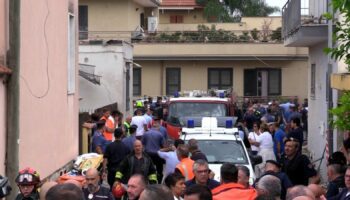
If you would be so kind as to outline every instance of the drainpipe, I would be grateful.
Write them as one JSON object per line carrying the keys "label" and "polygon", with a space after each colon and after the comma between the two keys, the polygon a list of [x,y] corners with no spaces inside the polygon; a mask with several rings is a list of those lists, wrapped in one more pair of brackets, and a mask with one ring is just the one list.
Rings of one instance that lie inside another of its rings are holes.
{"label": "drainpipe", "polygon": [[20,69],[20,0],[9,0],[9,34],[9,43],[8,66],[12,71],[12,75],[10,76],[7,88],[7,135],[6,139],[7,144],[6,149],[6,175],[11,181],[12,187],[14,191],[12,191],[8,199],[15,199],[18,189],[14,182],[15,179],[19,170],[19,124],[19,95],[20,87],[19,89]]}

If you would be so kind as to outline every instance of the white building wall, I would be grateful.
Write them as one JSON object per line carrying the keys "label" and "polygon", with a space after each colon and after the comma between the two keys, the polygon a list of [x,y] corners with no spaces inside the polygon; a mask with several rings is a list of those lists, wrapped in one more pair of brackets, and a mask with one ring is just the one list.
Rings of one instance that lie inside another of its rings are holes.
{"label": "white building wall", "polygon": [[[328,44],[325,42],[310,48],[309,50],[310,54],[309,61],[310,59],[309,70],[309,75],[311,75],[311,65],[316,63],[316,73],[315,98],[311,98],[310,94],[310,90],[311,78],[309,78],[309,108],[308,123],[309,121],[308,130],[308,148],[311,154],[313,161],[322,157],[323,152],[326,142],[327,116],[328,114],[326,96],[326,77],[328,64],[328,60],[323,51],[323,50]],[[326,162],[325,157],[322,163],[320,172],[324,181],[326,178]],[[319,163],[318,161],[315,166],[318,167]]]}
{"label": "white building wall", "polygon": [[114,103],[118,103],[118,108],[121,112],[125,113],[125,103],[126,95],[125,89],[126,87],[125,82],[126,63],[127,59],[125,59],[123,46],[113,45],[109,46],[95,45],[80,45],[79,50],[79,63],[82,64],[95,65],[95,74],[102,76],[101,78],[100,85],[94,84],[79,76],[80,90],[80,112],[94,112],[95,109]]}

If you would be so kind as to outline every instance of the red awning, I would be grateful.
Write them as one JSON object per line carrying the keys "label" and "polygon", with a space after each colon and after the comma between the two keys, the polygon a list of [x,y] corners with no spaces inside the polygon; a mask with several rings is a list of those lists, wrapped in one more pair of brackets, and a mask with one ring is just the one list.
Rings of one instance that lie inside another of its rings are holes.
{"label": "red awning", "polygon": [[161,7],[170,7],[174,6],[179,7],[183,6],[186,7],[190,6],[197,7],[202,7],[200,6],[196,3],[196,0],[162,0]]}

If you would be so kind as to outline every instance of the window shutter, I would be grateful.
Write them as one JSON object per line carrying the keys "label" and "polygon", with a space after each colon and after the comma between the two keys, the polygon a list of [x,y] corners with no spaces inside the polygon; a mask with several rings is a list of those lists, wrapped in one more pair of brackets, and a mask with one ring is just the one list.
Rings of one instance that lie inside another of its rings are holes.
{"label": "window shutter", "polygon": [[176,23],[176,16],[175,15],[171,15],[170,18],[170,23]]}

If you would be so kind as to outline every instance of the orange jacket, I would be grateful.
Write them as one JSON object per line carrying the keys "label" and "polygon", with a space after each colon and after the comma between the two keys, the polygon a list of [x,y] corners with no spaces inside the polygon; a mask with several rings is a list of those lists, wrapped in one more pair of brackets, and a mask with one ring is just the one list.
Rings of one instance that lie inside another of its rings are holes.
{"label": "orange jacket", "polygon": [[177,164],[176,167],[181,173],[185,178],[186,181],[190,180],[194,178],[193,167],[194,161],[189,158],[184,158],[180,161],[181,162]]}
{"label": "orange jacket", "polygon": [[[102,116],[100,120],[105,120],[105,126],[112,129],[116,127],[115,126],[113,122],[113,121],[108,118],[107,118],[104,116]],[[103,133],[104,136],[106,140],[111,141],[112,141],[113,137],[114,132],[113,134],[113,132],[109,132],[105,130]]]}
{"label": "orange jacket", "polygon": [[233,199],[238,200],[255,200],[257,196],[257,193],[255,189],[251,188],[245,188],[243,185],[235,183],[225,183],[227,184],[223,184],[217,187],[212,190],[213,198],[213,200],[229,200]]}

